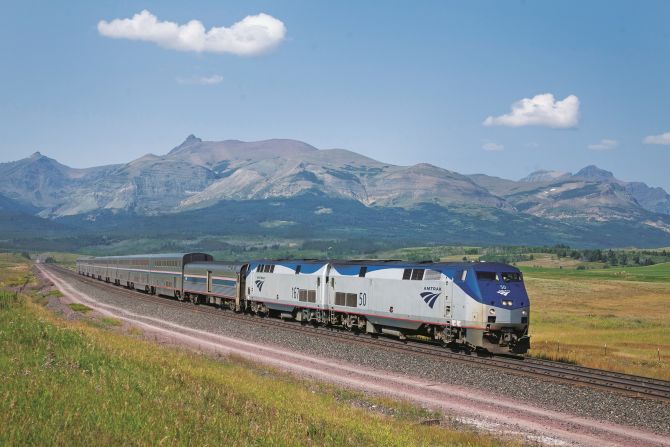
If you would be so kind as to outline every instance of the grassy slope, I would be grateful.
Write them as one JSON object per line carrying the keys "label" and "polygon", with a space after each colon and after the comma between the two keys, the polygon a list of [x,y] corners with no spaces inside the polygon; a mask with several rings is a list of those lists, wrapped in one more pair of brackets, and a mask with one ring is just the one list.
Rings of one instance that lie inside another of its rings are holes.
{"label": "grassy slope", "polygon": [[[25,297],[15,298],[6,292],[0,292],[0,369],[4,377],[0,384],[0,445],[80,445],[99,444],[182,445],[442,445],[498,445],[498,441],[477,434],[450,431],[441,427],[418,425],[418,421],[430,415],[409,405],[385,400],[373,401],[394,411],[396,416],[385,416],[354,407],[351,403],[366,400],[364,396],[311,382],[300,380],[238,360],[217,361],[174,349],[164,348],[102,327],[112,327],[118,324],[85,324],[59,319]],[[20,282],[27,269],[24,262],[11,273],[4,274],[5,284]]]}
{"label": "grassy slope", "polygon": [[[580,270],[548,268],[523,268],[532,305],[531,324],[532,346],[531,355],[571,361],[589,366],[661,378],[670,380],[670,333],[667,329],[670,316],[670,262],[647,267],[633,267],[592,270]],[[657,360],[660,351],[661,361]]]}

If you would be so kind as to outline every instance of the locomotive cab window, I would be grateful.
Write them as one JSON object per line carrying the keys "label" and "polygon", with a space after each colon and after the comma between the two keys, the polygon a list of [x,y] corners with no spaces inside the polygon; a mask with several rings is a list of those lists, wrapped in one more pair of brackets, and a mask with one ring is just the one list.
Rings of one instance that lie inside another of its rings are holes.
{"label": "locomotive cab window", "polygon": [[499,281],[498,273],[494,272],[482,271],[477,271],[476,274],[478,280],[482,281]]}
{"label": "locomotive cab window", "polygon": [[520,272],[502,272],[502,279],[506,282],[521,282],[522,280],[522,276]]}

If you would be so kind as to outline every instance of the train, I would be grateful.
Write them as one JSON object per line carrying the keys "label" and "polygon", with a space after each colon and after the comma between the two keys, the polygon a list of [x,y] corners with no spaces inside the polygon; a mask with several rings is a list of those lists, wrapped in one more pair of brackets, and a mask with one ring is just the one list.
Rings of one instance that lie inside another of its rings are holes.
{"label": "train", "polygon": [[415,262],[395,260],[320,260],[316,259],[256,260],[240,263],[216,261],[208,253],[180,253],[82,258],[77,260],[77,273],[116,285],[199,304],[207,304],[242,312],[375,335],[386,335],[403,340],[421,340],[471,352],[523,355],[530,349],[529,323],[530,303],[521,272],[514,266],[493,262]]}

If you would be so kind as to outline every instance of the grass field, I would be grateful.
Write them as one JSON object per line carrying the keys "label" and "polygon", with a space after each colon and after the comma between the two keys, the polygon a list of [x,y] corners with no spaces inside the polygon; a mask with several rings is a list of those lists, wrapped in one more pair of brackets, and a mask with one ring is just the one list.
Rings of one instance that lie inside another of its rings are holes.
{"label": "grass field", "polygon": [[0,290],[20,287],[34,280],[30,272],[30,263],[28,259],[18,254],[6,253],[0,253]]}
{"label": "grass field", "polygon": [[574,281],[603,280],[609,281],[613,280],[622,281],[670,283],[670,263],[662,263],[650,266],[628,266],[581,270],[571,269],[526,267],[520,266],[526,276],[531,276],[535,278],[567,280]]}
{"label": "grass field", "polygon": [[560,258],[553,254],[547,253],[534,253],[532,260],[516,262],[516,266],[521,267],[558,268],[563,268],[574,269],[579,266],[582,266],[590,268],[602,268],[605,263],[585,262],[570,258]]}
{"label": "grass field", "polygon": [[523,268],[528,292],[531,298],[531,328],[532,344],[531,355],[573,362],[588,366],[654,377],[670,380],[670,333],[668,323],[670,319],[670,262],[646,267],[636,267],[584,270],[549,268]]}
{"label": "grass field", "polygon": [[76,266],[76,259],[83,256],[79,254],[60,252],[44,252],[39,255],[40,260],[45,261],[43,260],[49,259],[63,266],[72,268]]}
{"label": "grass field", "polygon": [[[0,294],[0,368],[3,378],[0,382],[0,445],[274,445],[380,445],[397,446],[420,445],[488,446],[510,444],[479,434],[419,424],[424,420],[439,416],[405,403],[368,397],[361,394],[299,379],[237,359],[215,360],[199,355],[156,345],[125,333],[116,319],[99,319],[82,314],[81,321],[66,321],[49,312],[25,295],[18,295],[5,289]],[[27,268],[26,260],[3,258],[3,281],[15,284],[24,281]],[[391,416],[363,409],[374,406],[385,409]]]}

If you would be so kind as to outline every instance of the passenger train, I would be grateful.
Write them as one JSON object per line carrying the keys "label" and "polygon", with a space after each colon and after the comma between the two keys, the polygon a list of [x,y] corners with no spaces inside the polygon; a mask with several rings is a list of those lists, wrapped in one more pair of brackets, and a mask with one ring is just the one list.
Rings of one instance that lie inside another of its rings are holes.
{"label": "passenger train", "polygon": [[455,263],[364,260],[341,261],[323,260],[257,260],[245,263],[216,262],[211,255],[203,253],[170,254],[100,257],[76,260],[78,273],[92,278],[152,294],[164,295],[197,303],[211,304],[239,311],[320,325],[325,325],[372,334],[386,334],[403,340],[409,338],[434,341],[453,347],[496,354],[503,353],[523,354],[530,348],[529,325],[530,304],[521,272],[508,264],[483,262],[461,262]]}

